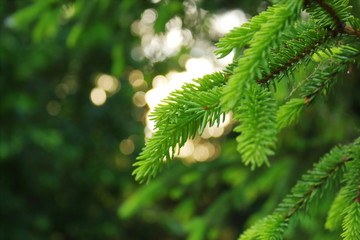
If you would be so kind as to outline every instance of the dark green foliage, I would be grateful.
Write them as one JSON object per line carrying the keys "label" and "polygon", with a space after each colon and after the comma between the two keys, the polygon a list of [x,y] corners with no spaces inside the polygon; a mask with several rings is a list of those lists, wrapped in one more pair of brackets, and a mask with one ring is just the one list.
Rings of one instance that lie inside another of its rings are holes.
{"label": "dark green foliage", "polygon": [[[358,139],[360,118],[359,67],[360,1],[309,0],[305,1],[274,0],[270,1],[232,0],[197,1],[69,0],[12,0],[0,2],[0,123],[0,239],[19,240],[47,239],[162,240],[234,240],[244,231],[242,238],[253,239],[359,239],[359,154]],[[149,139],[136,165],[136,178],[149,184],[138,185],[131,175],[132,167],[143,143],[143,123],[146,107],[136,107],[133,102],[134,93],[139,92],[143,95],[151,88],[151,80],[170,71],[183,71],[186,59],[206,56],[196,51],[199,38],[204,45],[218,41],[210,30],[213,14],[219,14],[241,8],[247,16],[253,15],[249,22],[234,29],[218,42],[216,53],[221,58],[235,51],[233,62],[227,70],[205,76],[175,92],[151,114],[157,125],[154,137]],[[189,138],[207,131],[206,126],[220,124],[227,111],[232,111],[235,132],[216,138],[207,139],[196,136],[194,140],[213,146],[214,160],[196,163],[170,160],[175,151]],[[174,18],[180,31],[185,32],[192,42],[158,61],[144,54],[142,33],[165,37]],[[97,85],[96,78],[100,73],[115,76],[122,87],[107,96],[106,104],[98,107],[91,103],[90,93]],[[144,80],[141,86],[133,87],[129,77],[131,72],[142,72]],[[135,145],[124,149],[135,151],[127,156],[119,145],[125,139]],[[344,163],[331,158],[344,153]],[[340,143],[317,164],[318,158]],[[169,168],[155,177],[167,162]]]}
{"label": "dark green foliage", "polygon": [[[14,1],[0,2],[0,73],[0,106],[0,189],[0,239],[18,240],[59,239],[129,239],[135,225],[129,224],[127,230],[122,226],[116,213],[119,200],[122,196],[124,189],[131,187],[131,156],[122,155],[119,150],[119,142],[133,134],[138,136],[134,141],[142,141],[142,126],[140,122],[130,121],[134,110],[131,99],[132,91],[123,74],[124,65],[131,63],[129,52],[122,54],[112,61],[112,51],[118,52],[115,42],[120,43],[135,41],[126,30],[112,23],[127,10],[109,1],[94,2],[84,1],[76,1],[76,11],[71,19],[64,19],[64,4],[71,1]],[[122,85],[120,91],[109,98],[103,107],[94,107],[89,98],[91,89],[95,86],[94,77],[102,73],[111,74],[112,69],[120,69],[121,74],[116,75]],[[138,17],[145,5],[136,9],[131,1],[121,1],[128,3],[133,12],[129,17],[130,22]],[[116,31],[122,32],[123,41],[117,40]],[[85,31],[78,34],[75,42],[75,28]],[[68,47],[66,42],[71,38],[72,47]],[[104,11],[109,13],[103,16]]]}

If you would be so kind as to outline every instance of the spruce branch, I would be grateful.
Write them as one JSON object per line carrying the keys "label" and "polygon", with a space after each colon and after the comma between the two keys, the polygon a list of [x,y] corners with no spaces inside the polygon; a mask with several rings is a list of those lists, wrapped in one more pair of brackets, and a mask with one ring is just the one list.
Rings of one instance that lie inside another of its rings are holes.
{"label": "spruce branch", "polygon": [[246,46],[250,42],[254,35],[268,19],[268,18],[273,13],[270,11],[265,11],[250,19],[248,23],[244,23],[241,27],[237,27],[233,29],[227,34],[222,38],[221,37],[216,45],[218,49],[214,52],[221,58],[226,56],[234,49],[238,49],[240,50]]}
{"label": "spruce branch", "polygon": [[258,221],[249,228],[242,233],[239,237],[238,240],[255,240],[260,239],[260,232],[266,228],[266,222],[271,221],[270,217],[266,217]]}
{"label": "spruce branch", "polygon": [[[149,117],[155,121],[155,133],[148,141],[134,166],[138,167],[133,172],[139,182],[149,181],[163,168],[164,164],[174,157],[175,151],[183,146],[188,139],[203,131],[206,125],[219,124],[226,111],[233,111],[235,119],[239,121],[239,125],[233,131],[240,133],[236,139],[238,143],[237,149],[240,153],[244,163],[253,169],[264,164],[269,165],[269,156],[274,155],[276,144],[276,134],[283,128],[297,121],[303,109],[314,101],[321,95],[327,94],[333,87],[336,78],[358,59],[359,54],[360,20],[351,15],[348,0],[307,0],[303,1],[273,0],[276,4],[241,26],[234,29],[218,42],[216,53],[221,58],[235,50],[242,53],[224,73],[215,73],[196,80],[191,84],[185,84],[181,90],[174,91]],[[308,171],[281,202],[272,214],[257,222],[240,236],[239,240],[262,239],[281,239],[291,220],[306,209],[315,201],[320,199],[323,194],[342,180],[345,186],[341,188],[330,209],[325,227],[332,230],[342,226],[343,230],[342,237],[347,240],[360,238],[360,139],[349,145],[335,147]],[[270,83],[274,85],[286,77],[293,75],[301,66],[314,68],[306,70],[314,71],[297,85],[286,99],[297,93],[295,97],[278,107],[269,88]],[[227,201],[228,196],[219,199],[208,215],[220,213],[222,204]],[[305,21],[300,20],[300,12],[303,7],[310,15],[310,19]],[[202,235],[206,228],[204,221],[199,231]]]}
{"label": "spruce branch", "polygon": [[345,27],[345,31],[347,34],[354,35],[358,37],[360,37],[360,19],[353,16],[352,16],[348,19],[349,25]]}
{"label": "spruce branch", "polygon": [[343,157],[343,149],[338,147],[333,149],[330,153],[326,155],[321,159],[319,163],[315,164],[313,170],[309,170],[295,186],[291,191],[293,193],[286,197],[275,211],[275,213],[279,213],[285,218],[290,218],[299,210],[307,206],[308,203],[313,199],[320,196],[324,191],[327,188],[339,181],[343,171],[343,167],[346,162],[352,161],[352,159],[347,157]]}
{"label": "spruce branch", "polygon": [[359,144],[360,142],[358,138],[347,150],[349,157],[354,160],[346,164],[346,172],[344,182],[347,184],[341,188],[329,210],[327,219],[325,227],[330,230],[335,230],[341,226],[342,223],[344,231],[342,235],[345,239],[357,239],[351,237],[356,236],[360,236],[359,232],[360,228],[355,225],[359,225],[360,221],[355,221],[360,215],[354,218],[355,217],[351,215],[355,212],[360,211],[360,157]]}
{"label": "spruce branch", "polygon": [[156,121],[155,128],[156,130],[152,137],[146,142],[145,146],[137,159],[138,160],[134,165],[136,168],[133,173],[136,180],[142,182],[147,181],[156,176],[157,173],[162,170],[164,162],[169,162],[174,156],[176,149],[182,147],[189,138],[194,138],[198,131],[202,132],[207,124],[211,126],[215,124],[219,124],[224,117],[224,113],[220,108],[219,103],[223,85],[227,78],[224,73],[215,73],[210,75],[205,75],[203,78],[195,80],[193,84],[185,84],[181,90],[177,90],[171,93],[169,97],[162,102],[154,111],[150,116],[151,119]]}
{"label": "spruce branch", "polygon": [[263,24],[260,30],[255,33],[252,39],[249,43],[250,47],[244,51],[244,55],[238,59],[238,65],[234,70],[234,74],[230,76],[229,80],[224,89],[223,96],[221,100],[221,105],[227,110],[233,109],[239,102],[243,95],[243,91],[246,86],[253,83],[255,79],[262,78],[261,67],[266,71],[270,71],[267,65],[267,60],[271,52],[271,49],[278,46],[279,42],[279,36],[282,30],[290,24],[294,23],[300,14],[300,9],[302,5],[302,1],[292,1],[286,5],[277,5],[267,10],[272,13],[268,18],[267,22]]}
{"label": "spruce branch", "polygon": [[262,78],[255,80],[260,84],[268,83],[269,80],[277,79],[278,82],[285,76],[287,76],[295,70],[297,66],[303,63],[307,64],[312,58],[313,53],[316,51],[328,51],[333,35],[333,31],[325,28],[319,28],[314,22],[307,22],[303,23],[297,24],[293,31],[290,32],[285,38],[290,40],[283,41],[282,47],[276,50],[276,52],[273,57],[269,59],[269,64],[270,72],[266,74],[264,70]]}
{"label": "spruce branch", "polygon": [[300,97],[301,96],[306,99],[308,103],[312,102],[315,98],[317,96],[323,93],[329,92],[331,88],[334,83],[334,80],[339,73],[344,72],[348,68],[348,64],[354,61],[354,59],[359,55],[359,50],[349,46],[342,46],[336,50],[338,51],[332,54],[328,60],[321,63],[322,67],[317,68],[315,72],[310,79],[309,77],[305,83],[301,87]]}
{"label": "spruce branch", "polygon": [[320,7],[324,9],[333,20],[335,23],[338,29],[340,29],[344,27],[344,23],[337,15],[336,11],[328,4],[323,0],[316,0]]}
{"label": "spruce branch", "polygon": [[341,227],[342,222],[343,220],[343,216],[344,206],[348,206],[349,202],[347,198],[345,198],[346,187],[342,187],[336,196],[332,204],[328,213],[325,225],[325,228],[329,230],[333,231]]}
{"label": "spruce branch", "polygon": [[280,107],[277,113],[277,128],[280,129],[284,128],[291,125],[291,124],[296,123],[307,101],[303,98],[293,98]]}
{"label": "spruce branch", "polygon": [[360,203],[357,201],[353,201],[350,206],[346,207],[345,211],[345,215],[343,223],[343,228],[344,232],[340,235],[342,236],[344,240],[359,240],[360,232]]}
{"label": "spruce branch", "polygon": [[291,218],[301,210],[306,208],[312,200],[319,199],[324,191],[339,182],[343,171],[345,163],[351,161],[352,159],[346,156],[346,147],[335,147],[318,162],[314,166],[313,170],[309,170],[296,185],[292,188],[291,193],[282,201],[271,215],[261,220],[242,235],[240,236],[239,240],[256,239],[282,239],[282,235],[286,229]]}
{"label": "spruce branch", "polygon": [[234,111],[235,118],[241,123],[233,131],[241,133],[236,139],[238,143],[237,150],[241,153],[243,162],[247,165],[250,165],[253,170],[257,165],[258,167],[264,164],[269,165],[268,156],[273,155],[276,144],[276,136],[277,132],[276,125],[276,116],[277,106],[268,89],[262,89],[256,86],[254,88],[245,90],[247,97],[242,101],[242,105]]}
{"label": "spruce branch", "polygon": [[348,68],[348,64],[354,61],[354,57],[355,59],[359,53],[358,50],[349,46],[343,46],[340,48],[338,48],[338,52],[331,54],[329,60],[321,62],[318,67],[316,67],[313,73],[299,86],[300,90],[300,98],[293,98],[288,101],[283,105],[279,107],[277,114],[277,125],[278,129],[284,128],[294,123],[298,120],[301,113],[305,106],[313,102],[316,98],[318,96],[329,92],[334,84],[335,80],[339,73],[344,72]]}
{"label": "spruce branch", "polygon": [[340,33],[343,32],[347,22],[351,17],[350,11],[351,7],[348,0],[327,0],[329,1],[321,0],[308,0],[305,4],[306,9],[315,20],[321,27],[329,27],[334,30]]}
{"label": "spruce branch", "polygon": [[353,160],[351,163],[347,164],[347,172],[345,176],[346,186],[344,187],[343,196],[347,201],[345,206],[348,206],[343,210],[342,214],[344,217],[342,224],[343,230],[342,236],[344,240],[352,240],[359,239],[360,235],[360,147],[360,139],[358,139],[348,151]]}

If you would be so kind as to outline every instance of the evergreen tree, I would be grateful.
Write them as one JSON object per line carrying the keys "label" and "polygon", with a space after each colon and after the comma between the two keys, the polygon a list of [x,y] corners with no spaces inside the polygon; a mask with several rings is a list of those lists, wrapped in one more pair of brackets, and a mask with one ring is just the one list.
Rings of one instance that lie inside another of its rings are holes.
{"label": "evergreen tree", "polygon": [[[240,27],[234,29],[218,42],[216,53],[221,57],[228,55],[233,49],[237,53],[232,64],[224,71],[207,75],[191,84],[184,85],[181,89],[174,92],[150,115],[156,122],[154,135],[147,142],[135,165],[134,177],[141,182],[146,182],[154,178],[163,167],[164,163],[171,160],[177,147],[182,147],[188,139],[202,133],[206,125],[220,124],[225,113],[231,111],[239,124],[233,130],[239,133],[237,148],[245,165],[249,165],[254,169],[265,164],[270,166],[269,157],[274,155],[279,133],[299,120],[304,109],[313,104],[321,95],[325,95],[332,91],[337,80],[342,74],[358,64],[360,47],[360,19],[352,15],[348,0],[300,0],[296,1],[274,0],[273,5]],[[360,140],[356,139],[352,143],[336,146],[316,163],[297,183],[271,214],[253,225],[240,236],[239,240],[254,239],[282,239],[284,234],[294,220],[310,209],[323,195],[338,192],[329,211],[325,227],[331,231],[342,227],[341,237],[348,240],[360,239]],[[286,97],[279,96],[277,89],[285,81],[292,89]],[[297,74],[304,69],[306,74]]]}

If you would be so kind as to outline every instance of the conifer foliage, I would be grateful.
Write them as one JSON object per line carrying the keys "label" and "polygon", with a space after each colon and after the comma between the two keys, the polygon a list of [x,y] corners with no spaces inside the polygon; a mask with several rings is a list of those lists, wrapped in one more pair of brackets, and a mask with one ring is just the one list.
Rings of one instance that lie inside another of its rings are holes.
{"label": "conifer foliage", "polygon": [[[202,133],[206,125],[212,126],[221,122],[226,112],[232,111],[239,124],[233,130],[238,133],[238,150],[244,163],[254,168],[264,164],[270,165],[269,156],[275,155],[277,135],[282,129],[297,122],[303,110],[320,96],[326,94],[331,90],[338,76],[348,69],[351,64],[357,64],[360,48],[360,20],[351,15],[351,8],[347,0],[273,0],[273,5],[241,26],[234,29],[218,42],[216,52],[221,59],[235,49],[237,53],[234,62],[223,72],[207,75],[191,84],[184,85],[182,89],[174,92],[157,107],[150,117],[156,122],[154,135],[147,142],[136,163],[134,173],[136,180],[143,182],[155,177],[165,162],[170,162],[176,149],[183,146],[188,139]],[[337,146],[322,158],[298,182],[271,215],[255,224],[240,236],[239,240],[258,239],[282,239],[290,221],[308,208],[321,195],[339,185],[344,185],[339,191],[329,211],[325,227],[330,230],[342,229],[341,237],[348,240],[360,239],[360,140],[356,139],[353,143],[343,146]],[[283,81],[287,81],[293,90],[282,102],[275,101],[276,87]],[[305,67],[311,73],[303,79],[296,79],[296,71]]]}

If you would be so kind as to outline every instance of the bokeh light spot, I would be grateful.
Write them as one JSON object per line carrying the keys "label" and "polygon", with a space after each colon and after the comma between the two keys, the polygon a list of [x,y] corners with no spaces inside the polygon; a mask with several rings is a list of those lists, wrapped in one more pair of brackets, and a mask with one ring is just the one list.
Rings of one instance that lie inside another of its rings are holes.
{"label": "bokeh light spot", "polygon": [[182,43],[183,39],[182,33],[180,29],[171,29],[166,36],[166,47],[168,47],[170,49],[175,49],[179,47]]}
{"label": "bokeh light spot", "polygon": [[130,139],[124,139],[126,140],[122,140],[119,145],[120,151],[125,155],[129,155],[133,153],[135,149],[135,147],[134,142]]}
{"label": "bokeh light spot", "polygon": [[98,87],[103,89],[104,90],[110,93],[114,93],[115,92],[120,88],[120,84],[118,80],[114,77],[110,75],[102,74],[98,76],[96,80]]}
{"label": "bokeh light spot", "polygon": [[157,17],[157,12],[153,9],[146,9],[143,13],[142,15],[142,19],[143,23],[149,24],[154,23]]}
{"label": "bokeh light spot", "polygon": [[103,105],[106,101],[107,97],[105,91],[101,88],[93,88],[90,94],[90,98],[93,104],[97,106],[99,106]]}
{"label": "bokeh light spot", "polygon": [[140,80],[138,79],[143,80],[144,78],[144,77],[143,73],[139,70],[134,70],[130,72],[129,77],[129,82],[132,86],[133,85],[135,81]]}
{"label": "bokeh light spot", "polygon": [[135,80],[132,84],[132,87],[137,90],[147,90],[148,86],[147,82],[143,79],[139,79]]}
{"label": "bokeh light spot", "polygon": [[185,158],[189,157],[193,154],[194,150],[194,145],[193,141],[189,140],[188,140],[180,150],[179,154],[177,154],[178,157]]}
{"label": "bokeh light spot", "polygon": [[138,107],[142,107],[146,105],[145,94],[145,92],[139,91],[135,93],[133,97],[133,103]]}
{"label": "bokeh light spot", "polygon": [[193,155],[195,160],[200,161],[206,161],[210,156],[210,152],[207,146],[206,146],[202,144],[203,145],[200,145],[196,146],[195,150]]}
{"label": "bokeh light spot", "polygon": [[67,84],[63,83],[62,83],[58,85],[57,85],[55,89],[55,93],[58,98],[62,99],[66,98],[66,97],[70,92],[69,86]]}
{"label": "bokeh light spot", "polygon": [[240,10],[232,10],[234,11],[229,11],[222,14],[217,15],[213,18],[212,25],[214,29],[219,35],[223,35],[228,32],[235,27],[238,27],[247,21],[247,19],[244,12]]}
{"label": "bokeh light spot", "polygon": [[185,66],[187,71],[192,73],[192,75],[195,79],[195,77],[200,77],[206,74],[213,72],[214,67],[213,65],[208,59],[204,58],[189,58],[191,59],[187,60]]}

